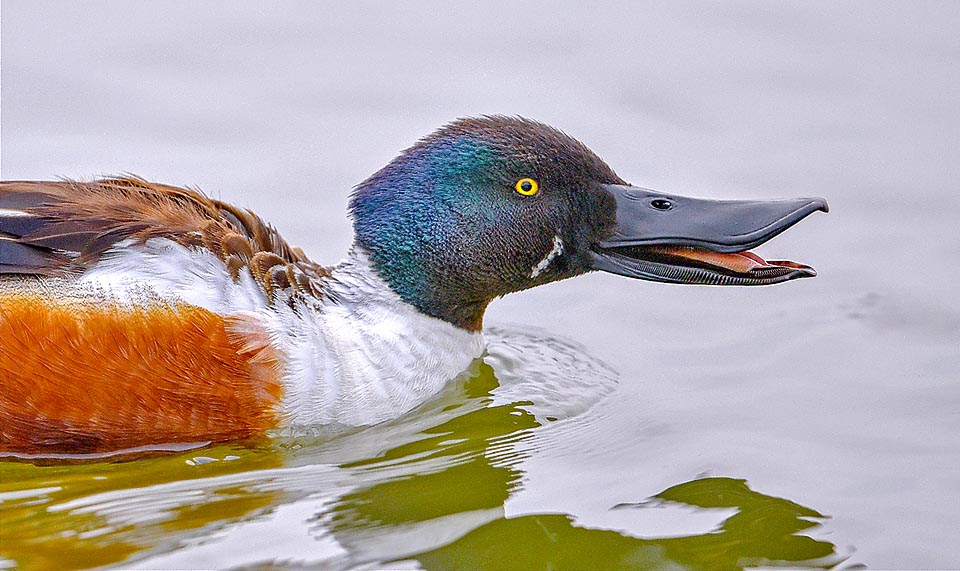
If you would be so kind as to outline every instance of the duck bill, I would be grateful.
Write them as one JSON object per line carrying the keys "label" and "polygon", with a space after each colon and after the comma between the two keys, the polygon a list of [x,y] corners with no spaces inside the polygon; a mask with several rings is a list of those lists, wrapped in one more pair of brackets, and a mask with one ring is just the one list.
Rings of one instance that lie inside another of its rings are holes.
{"label": "duck bill", "polygon": [[771,239],[815,211],[828,211],[828,205],[822,197],[781,200],[710,200],[684,197],[631,186],[604,185],[603,189],[614,197],[616,202],[616,226],[613,235],[593,246],[591,253],[594,269],[636,278],[668,283],[718,285],[766,285],[817,275],[812,267],[786,260],[765,260],[749,250]]}

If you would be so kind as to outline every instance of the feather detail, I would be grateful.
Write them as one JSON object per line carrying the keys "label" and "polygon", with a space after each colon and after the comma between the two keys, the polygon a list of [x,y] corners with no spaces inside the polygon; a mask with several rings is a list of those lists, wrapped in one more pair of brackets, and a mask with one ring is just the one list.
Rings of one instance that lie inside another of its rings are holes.
{"label": "feather detail", "polygon": [[[0,273],[53,277],[68,277],[77,275],[95,265],[110,249],[127,240],[141,244],[152,238],[166,238],[186,247],[207,249],[221,259],[235,280],[244,268],[249,268],[259,284],[273,301],[276,291],[313,296],[321,289],[319,281],[330,276],[330,271],[308,259],[299,248],[291,247],[276,230],[251,212],[208,197],[196,190],[152,183],[131,176],[86,182],[67,181],[49,182],[0,182]],[[281,265],[283,272],[270,271]]]}
{"label": "feather detail", "polygon": [[234,440],[253,436],[277,425],[282,376],[280,354],[271,346],[265,329],[252,314],[225,317],[195,306],[157,303],[143,306],[112,305],[104,299],[56,299],[30,289],[0,295],[0,451],[29,454],[58,452],[85,453],[105,452],[156,444]]}

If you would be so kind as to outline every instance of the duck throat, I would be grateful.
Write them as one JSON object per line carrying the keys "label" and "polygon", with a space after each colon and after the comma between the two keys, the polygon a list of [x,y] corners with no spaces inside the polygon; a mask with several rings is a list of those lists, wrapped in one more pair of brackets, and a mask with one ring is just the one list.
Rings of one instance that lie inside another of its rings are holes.
{"label": "duck throat", "polygon": [[404,248],[375,247],[368,248],[359,243],[354,245],[351,256],[362,256],[370,272],[394,294],[424,315],[444,321],[460,329],[473,333],[479,333],[482,329],[484,313],[490,302],[498,294],[486,291],[482,276],[471,276],[465,262],[470,256],[459,257],[440,247],[435,251],[413,256],[405,255]]}

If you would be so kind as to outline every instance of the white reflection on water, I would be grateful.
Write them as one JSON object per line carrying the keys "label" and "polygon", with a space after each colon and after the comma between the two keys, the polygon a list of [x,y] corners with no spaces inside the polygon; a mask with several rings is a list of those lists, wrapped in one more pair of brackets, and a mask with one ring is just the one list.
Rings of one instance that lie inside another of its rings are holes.
{"label": "white reflection on water", "polygon": [[546,331],[527,326],[512,325],[487,328],[484,333],[487,343],[487,355],[482,359],[494,369],[500,384],[493,392],[493,403],[500,404],[530,402],[522,407],[536,416],[541,423],[573,418],[587,411],[616,388],[618,375],[610,366],[590,355],[581,344],[551,335]]}

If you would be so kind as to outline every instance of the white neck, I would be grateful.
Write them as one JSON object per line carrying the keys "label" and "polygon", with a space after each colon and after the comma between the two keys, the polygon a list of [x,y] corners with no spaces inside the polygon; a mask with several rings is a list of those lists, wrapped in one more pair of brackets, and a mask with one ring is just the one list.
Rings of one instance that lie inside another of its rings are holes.
{"label": "white neck", "polygon": [[468,368],[471,362],[482,355],[484,348],[482,335],[464,330],[439,319],[425,315],[400,299],[376,273],[367,256],[359,247],[354,247],[346,259],[335,267],[319,307],[302,309],[295,324],[286,319],[273,332],[288,355],[283,408],[287,425],[340,424],[354,426],[371,424],[397,417],[420,404],[439,391],[444,384]]}

